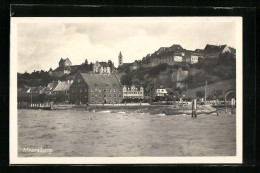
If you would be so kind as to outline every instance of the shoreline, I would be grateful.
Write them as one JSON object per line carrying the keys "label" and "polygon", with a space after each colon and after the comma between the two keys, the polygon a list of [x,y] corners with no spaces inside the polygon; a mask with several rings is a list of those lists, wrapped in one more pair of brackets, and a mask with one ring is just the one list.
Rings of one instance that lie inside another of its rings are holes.
{"label": "shoreline", "polygon": [[[137,113],[144,114],[146,113],[152,115],[160,114],[169,115],[177,115],[181,114],[190,115],[192,111],[191,105],[190,104],[184,105],[186,106],[174,105],[138,105],[134,104],[136,105],[92,105],[88,106],[84,105],[54,105],[52,111],[59,110],[81,111],[93,112],[114,113]],[[197,108],[197,114],[209,114],[216,113],[217,109],[209,105],[198,105]]]}

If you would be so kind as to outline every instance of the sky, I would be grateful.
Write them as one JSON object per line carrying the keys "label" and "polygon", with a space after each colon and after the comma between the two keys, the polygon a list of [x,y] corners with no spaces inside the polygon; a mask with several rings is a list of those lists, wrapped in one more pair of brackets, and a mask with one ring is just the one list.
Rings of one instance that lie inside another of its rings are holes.
{"label": "sky", "polygon": [[224,44],[236,48],[236,24],[234,18],[176,18],[172,17],[138,18],[106,18],[65,18],[59,19],[49,18],[17,19],[17,48],[18,72],[22,73],[40,70],[48,71],[50,68],[54,69],[58,67],[58,63],[61,58],[69,58],[74,66],[82,63],[87,59],[89,63],[91,62],[112,60],[117,67],[118,63],[118,55],[121,50],[124,64],[132,61],[141,59],[149,53],[153,53],[161,47],[169,47],[174,44],[180,44],[183,48],[191,50],[202,49],[208,44],[220,45]]}

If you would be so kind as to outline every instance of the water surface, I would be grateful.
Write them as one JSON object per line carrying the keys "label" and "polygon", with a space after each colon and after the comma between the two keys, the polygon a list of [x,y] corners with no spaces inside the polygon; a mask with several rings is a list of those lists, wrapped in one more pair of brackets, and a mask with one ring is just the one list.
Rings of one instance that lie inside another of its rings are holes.
{"label": "water surface", "polygon": [[[158,156],[232,156],[236,155],[236,142],[235,115],[200,115],[195,119],[185,115],[166,116],[162,115],[153,115],[141,113],[126,113],[122,112],[118,113],[100,112],[68,111],[64,110],[60,111],[34,110],[18,110],[18,157],[25,157],[35,156],[40,157],[62,157],[66,156],[73,157],[105,157]],[[24,148],[51,148],[53,152],[23,152]]]}

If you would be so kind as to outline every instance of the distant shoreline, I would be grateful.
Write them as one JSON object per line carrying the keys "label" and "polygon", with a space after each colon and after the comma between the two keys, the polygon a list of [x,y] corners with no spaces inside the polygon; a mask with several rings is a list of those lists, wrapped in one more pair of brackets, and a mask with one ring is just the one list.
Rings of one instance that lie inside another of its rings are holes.
{"label": "distant shoreline", "polygon": [[[88,106],[84,105],[54,105],[54,111],[57,110],[65,110],[80,111],[97,112],[118,113],[148,113],[152,115],[159,114],[171,115],[184,114],[191,114],[191,106],[192,105],[188,104],[184,106],[172,105],[139,105],[132,105],[128,104],[130,105],[92,105]],[[207,114],[216,112],[216,108],[214,108],[209,105],[198,105],[197,109],[197,113],[200,114]]]}

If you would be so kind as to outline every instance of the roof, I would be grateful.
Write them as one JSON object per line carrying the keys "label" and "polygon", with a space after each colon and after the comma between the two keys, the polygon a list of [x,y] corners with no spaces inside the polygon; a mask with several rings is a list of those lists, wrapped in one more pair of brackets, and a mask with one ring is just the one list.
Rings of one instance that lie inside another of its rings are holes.
{"label": "roof", "polygon": [[164,85],[160,84],[157,84],[156,89],[165,89]]}
{"label": "roof", "polygon": [[134,86],[137,90],[141,90],[139,89],[143,86],[139,85],[123,85],[123,87],[132,88]]}
{"label": "roof", "polygon": [[72,65],[74,66],[69,66],[72,71],[73,69],[73,71],[77,70],[81,67],[83,66],[81,65]]}
{"label": "roof", "polygon": [[183,48],[178,44],[173,44],[170,48],[172,51],[183,50]]}
{"label": "roof", "polygon": [[204,52],[204,50],[202,49],[196,49],[195,52]]}
{"label": "roof", "polygon": [[115,75],[106,75],[94,74],[84,73],[80,73],[80,74],[84,80],[87,84],[87,85],[92,86],[112,86],[110,87],[114,86],[121,87],[121,85],[119,81],[118,80]]}
{"label": "roof", "polygon": [[229,47],[229,48],[231,52],[231,53],[235,54],[236,53],[236,49],[235,48]]}
{"label": "roof", "polygon": [[54,71],[58,71],[69,70],[70,71],[71,70],[70,66],[59,66],[59,67],[54,70]]}
{"label": "roof", "polygon": [[70,89],[71,83],[66,81],[62,81],[58,83],[58,84],[53,91],[68,91]]}
{"label": "roof", "polygon": [[54,88],[58,85],[58,81],[53,81],[55,82],[48,83],[46,90],[50,90],[48,91],[53,90],[53,88]]}
{"label": "roof", "polygon": [[119,57],[122,57],[121,51],[120,50]]}
{"label": "roof", "polygon": [[106,62],[99,62],[100,65],[104,67],[109,67],[109,64]]}
{"label": "roof", "polygon": [[29,92],[27,91],[31,88],[18,88],[18,92]]}
{"label": "roof", "polygon": [[205,53],[211,53],[222,52],[226,46],[227,45],[218,45],[220,46],[214,45],[210,45],[208,43],[204,49]]}

